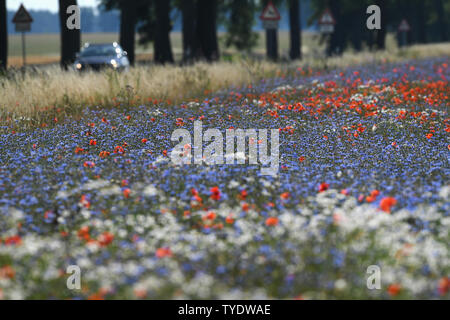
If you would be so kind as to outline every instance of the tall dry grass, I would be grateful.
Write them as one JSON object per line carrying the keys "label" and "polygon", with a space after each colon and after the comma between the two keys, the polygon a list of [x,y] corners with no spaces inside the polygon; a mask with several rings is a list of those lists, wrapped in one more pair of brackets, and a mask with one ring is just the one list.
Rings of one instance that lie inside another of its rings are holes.
{"label": "tall dry grass", "polygon": [[143,66],[132,68],[128,73],[117,73],[110,71],[99,73],[82,73],[61,71],[57,66],[28,71],[24,74],[19,71],[0,77],[0,119],[10,121],[18,119],[35,123],[46,121],[54,117],[61,117],[78,112],[87,106],[117,107],[123,105],[145,104],[155,100],[174,103],[204,96],[207,92],[212,92],[234,86],[242,86],[266,78],[289,73],[300,67],[323,68],[339,68],[370,63],[388,62],[437,56],[450,56],[450,43],[412,46],[402,50],[396,48],[381,52],[346,53],[340,57],[326,59],[318,53],[299,62],[290,62],[276,63],[264,61],[241,59],[235,62],[221,62],[212,64],[198,63],[192,66]]}

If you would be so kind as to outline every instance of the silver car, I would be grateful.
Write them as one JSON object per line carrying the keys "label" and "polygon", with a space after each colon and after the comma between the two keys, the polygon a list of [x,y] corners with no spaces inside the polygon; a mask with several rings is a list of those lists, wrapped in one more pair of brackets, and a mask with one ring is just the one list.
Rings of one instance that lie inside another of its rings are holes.
{"label": "silver car", "polygon": [[128,71],[130,64],[129,60],[127,57],[127,52],[123,50],[118,43],[104,44],[92,44],[86,43],[82,50],[77,56],[74,66],[75,70],[80,71],[92,70],[97,71],[104,69],[111,69],[119,71]]}

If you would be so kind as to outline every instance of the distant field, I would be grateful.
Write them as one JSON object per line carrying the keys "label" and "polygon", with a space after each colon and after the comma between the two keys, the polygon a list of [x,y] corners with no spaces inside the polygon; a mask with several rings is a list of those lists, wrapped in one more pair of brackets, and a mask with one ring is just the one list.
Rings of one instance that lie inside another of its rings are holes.
{"label": "distant field", "polygon": [[[56,33],[54,34],[27,34],[26,40],[27,64],[45,64],[58,62],[60,49],[60,35]],[[9,65],[14,66],[22,66],[22,44],[20,35],[9,35]],[[82,34],[82,43],[88,42],[93,43],[118,41],[118,34],[114,33],[92,33],[88,34]],[[303,33],[303,50],[305,54],[309,53],[313,47],[318,47],[318,39],[312,33]],[[172,47],[176,58],[180,58],[182,51],[182,38],[180,32],[175,32],[171,34]],[[287,55],[289,48],[289,33],[286,31],[279,31],[279,38],[280,54]],[[138,60],[146,60],[151,59],[153,48],[151,43],[146,47],[137,45]],[[253,52],[263,54],[265,49],[265,40],[264,33],[260,32],[258,43]],[[224,38],[219,34],[221,47],[222,52],[234,52],[223,47],[221,39]]]}
{"label": "distant field", "polygon": [[[57,33],[53,34],[26,34],[26,43],[27,63],[30,64],[54,63],[59,61],[60,49],[60,35]],[[22,46],[21,35],[9,35],[9,46],[8,50],[9,58],[9,65],[14,66],[22,66]],[[118,35],[113,33],[99,33],[95,34],[82,34],[82,42],[113,42],[118,40]]]}

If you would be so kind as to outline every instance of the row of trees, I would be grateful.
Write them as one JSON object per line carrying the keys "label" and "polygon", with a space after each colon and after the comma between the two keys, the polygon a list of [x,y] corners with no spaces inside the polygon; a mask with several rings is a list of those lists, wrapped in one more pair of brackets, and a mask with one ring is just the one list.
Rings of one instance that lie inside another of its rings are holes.
{"label": "row of trees", "polygon": [[[121,13],[121,21],[120,40],[121,44],[128,53],[132,64],[135,59],[135,30],[137,29],[141,43],[153,42],[154,50],[154,62],[159,63],[170,63],[174,62],[170,39],[171,24],[170,15],[173,8],[177,8],[182,15],[183,63],[189,63],[195,60],[202,59],[209,61],[217,61],[220,56],[217,32],[217,27],[220,22],[228,29],[225,38],[225,46],[233,46],[242,51],[248,51],[256,44],[257,36],[252,29],[255,22],[255,13],[261,10],[269,1],[245,0],[138,0],[132,3],[124,0],[101,0],[102,5],[106,10],[119,9]],[[290,54],[292,59],[297,59],[301,57],[301,45],[300,0],[288,0],[290,14],[291,36],[291,47]],[[279,4],[283,1],[274,1]]]}
{"label": "row of trees", "polygon": [[[226,46],[234,46],[239,50],[249,51],[256,44],[257,36],[252,30],[255,20],[255,12],[259,11],[269,1],[245,0],[136,0],[131,1],[121,0],[101,0],[101,6],[106,10],[119,10],[121,14],[120,19],[120,43],[127,52],[131,63],[135,63],[135,56],[136,30],[139,35],[140,44],[152,42],[154,47],[154,61],[161,64],[174,62],[170,38],[172,9],[177,8],[182,15],[183,63],[189,63],[199,59],[210,61],[216,61],[220,57],[217,32],[217,27],[219,22],[225,25],[228,31],[225,40]],[[66,22],[69,16],[66,12],[68,7],[77,4],[77,0],[59,0],[59,14],[61,29],[61,64],[65,68],[74,61],[81,44],[81,37],[80,30],[70,30],[66,28]],[[301,56],[300,23],[300,0],[288,0],[290,7],[297,11],[290,14],[292,30],[292,41],[291,56],[294,60]],[[0,68],[6,68],[7,56],[6,0],[0,0],[0,21],[1,25],[0,38]]]}
{"label": "row of trees", "polygon": [[[255,22],[255,13],[261,10],[269,1],[242,0],[138,0],[131,6],[129,2],[122,0],[102,0],[102,6],[107,10],[118,9],[122,12],[121,25],[121,44],[129,54],[130,60],[134,64],[134,33],[137,27],[141,43],[153,42],[156,63],[173,63],[173,57],[170,39],[171,24],[169,19],[173,8],[177,8],[182,15],[183,59],[184,64],[199,59],[210,61],[216,61],[220,57],[218,41],[217,27],[220,22],[228,29],[225,38],[225,46],[234,46],[239,50],[248,51],[256,44],[257,36],[252,29]],[[300,0],[288,0],[290,12],[291,36],[291,59],[297,59],[301,57]],[[278,3],[283,1],[274,1]]]}
{"label": "row of trees", "polygon": [[[183,52],[183,62],[189,62],[198,59],[213,61],[219,58],[217,24],[225,25],[227,32],[224,38],[226,46],[233,46],[242,51],[249,51],[256,43],[257,35],[252,29],[255,23],[255,16],[268,4],[268,0],[137,0],[133,6],[122,0],[102,0],[102,5],[107,9],[120,9],[122,13],[121,43],[131,55],[134,62],[134,32],[137,27],[141,43],[153,42],[156,63],[172,63],[173,59],[169,36],[171,31],[170,14],[173,8],[177,8],[182,14]],[[398,25],[405,18],[411,26],[411,31],[407,33],[408,43],[421,43],[443,41],[448,41],[449,27],[444,16],[450,15],[450,1],[445,0],[311,0],[314,13],[309,22],[311,24],[315,23],[326,7],[330,9],[336,21],[335,32],[327,39],[327,55],[340,54],[350,45],[357,51],[362,50],[365,45],[372,49],[384,49],[387,31],[396,32]],[[275,5],[287,7],[289,14],[290,36],[290,59],[301,59],[301,0],[271,0]],[[370,30],[366,29],[367,6],[377,4],[381,10],[381,30]],[[125,19],[132,15],[132,20]]]}
{"label": "row of trees", "polygon": [[[357,51],[362,49],[364,44],[371,48],[385,49],[386,33],[389,31],[395,33],[402,20],[406,19],[412,29],[407,34],[407,40],[408,44],[435,42],[444,42],[449,40],[449,26],[444,16],[449,16],[450,12],[450,1],[446,0],[360,0],[356,1],[352,0],[315,0],[312,3],[315,14],[311,18],[311,22],[316,20],[326,7],[329,7],[333,15],[337,22],[334,33],[330,37],[327,50],[328,55],[342,53],[347,47],[351,46]],[[371,4],[377,4],[381,10],[381,21],[382,29],[375,31],[369,30],[365,28],[367,16],[366,9]]]}
{"label": "row of trees", "polygon": [[[257,35],[252,29],[255,23],[255,15],[265,7],[270,0],[101,0],[101,7],[106,10],[120,10],[120,43],[129,55],[130,62],[134,64],[135,54],[136,30],[139,35],[139,41],[144,44],[152,42],[154,47],[154,61],[159,64],[174,62],[170,39],[171,25],[171,14],[175,8],[182,14],[183,63],[188,63],[200,59],[214,61],[220,58],[217,31],[218,24],[226,26],[225,46],[233,46],[242,51],[249,51],[256,43]],[[447,0],[310,0],[315,13],[308,23],[314,23],[328,6],[337,22],[334,33],[328,39],[327,55],[340,54],[350,45],[356,50],[361,50],[365,44],[372,48],[384,49],[387,30],[394,31],[402,19],[407,19],[412,28],[408,35],[408,43],[422,43],[434,41],[448,41],[449,26],[445,18],[450,12],[450,4]],[[65,27],[68,16],[66,11],[69,6],[78,4],[76,0],[58,0],[61,29],[61,61],[63,68],[73,62],[80,47],[80,30],[69,30]],[[287,6],[289,14],[290,32],[290,59],[301,59],[301,0],[272,0],[276,6]],[[6,0],[0,0],[0,68],[6,68],[7,52]],[[372,4],[377,4],[381,9],[382,29],[375,31],[366,29],[366,8]]]}
{"label": "row of trees", "polygon": [[[102,5],[106,10],[119,9],[121,13],[120,43],[129,54],[130,62],[135,63],[134,44],[135,30],[137,29],[141,43],[153,42],[154,50],[154,59],[156,63],[170,63],[174,62],[170,39],[171,25],[170,14],[174,6],[181,12],[182,16],[183,62],[190,62],[196,59],[204,59],[208,61],[216,61],[219,57],[219,50],[217,32],[217,23],[219,16],[220,6],[232,7],[231,20],[250,18],[247,30],[251,29],[253,22],[253,16],[248,17],[249,7],[254,7],[254,0],[232,0],[228,1],[210,0],[137,0],[132,3],[124,0],[102,0]],[[248,32],[237,40],[232,37],[226,39],[230,45],[236,43],[240,47],[244,47],[239,42],[246,38]],[[243,8],[242,15],[236,14],[234,7]],[[234,35],[241,30],[233,30],[238,24],[233,24],[230,28]]]}

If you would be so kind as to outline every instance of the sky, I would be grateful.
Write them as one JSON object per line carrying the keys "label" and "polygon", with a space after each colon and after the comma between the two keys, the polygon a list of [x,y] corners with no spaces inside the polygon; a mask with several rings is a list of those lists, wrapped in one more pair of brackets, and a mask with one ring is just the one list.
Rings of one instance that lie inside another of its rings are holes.
{"label": "sky", "polygon": [[[58,0],[6,0],[8,10],[17,10],[22,2],[26,9],[36,9],[36,10],[40,9],[49,10],[53,12],[58,12]],[[96,6],[99,0],[78,0],[78,5],[83,6]]]}

